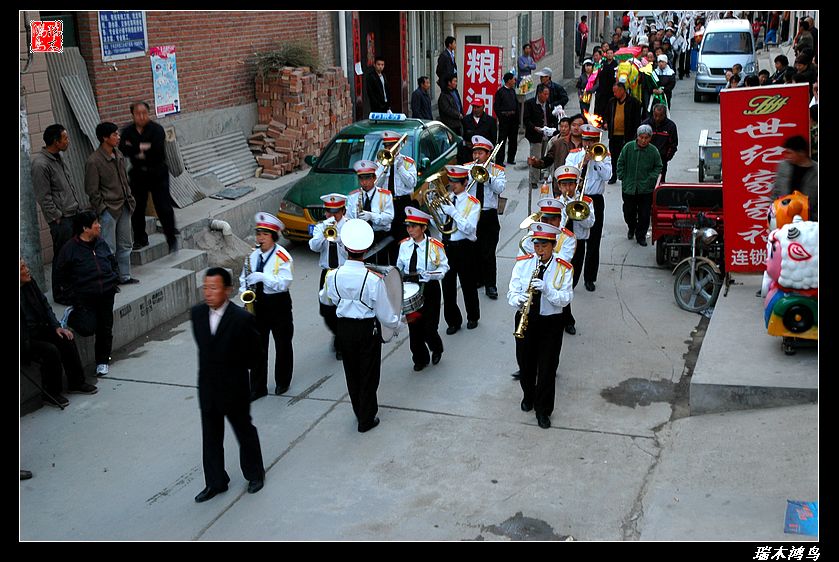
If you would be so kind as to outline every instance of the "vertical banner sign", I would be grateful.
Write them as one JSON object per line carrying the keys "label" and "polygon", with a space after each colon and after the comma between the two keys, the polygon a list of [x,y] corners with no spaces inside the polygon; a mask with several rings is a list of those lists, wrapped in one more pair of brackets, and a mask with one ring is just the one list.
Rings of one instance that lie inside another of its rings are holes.
{"label": "vertical banner sign", "polygon": [[106,62],[144,56],[147,49],[148,39],[145,15],[144,11],[98,11],[98,21],[102,59]]}
{"label": "vertical banner sign", "polygon": [[723,157],[722,161],[723,179],[724,236],[726,272],[759,272],[765,270],[768,225],[767,216],[773,200],[771,194],[774,184],[777,166],[784,158],[782,145],[787,138],[797,135],[809,139],[809,92],[807,84],[725,89],[720,92],[720,107]]}
{"label": "vertical banner sign", "polygon": [[490,116],[494,116],[493,103],[495,93],[502,84],[502,78],[503,48],[497,46],[470,44],[466,44],[464,48],[465,68],[463,75],[464,102],[463,107],[464,114],[468,114],[471,109],[472,100],[479,99],[484,100],[485,110]]}
{"label": "vertical banner sign", "polygon": [[150,54],[155,96],[155,110],[158,118],[163,116],[180,112],[179,89],[176,61],[175,46],[170,45],[151,48]]}

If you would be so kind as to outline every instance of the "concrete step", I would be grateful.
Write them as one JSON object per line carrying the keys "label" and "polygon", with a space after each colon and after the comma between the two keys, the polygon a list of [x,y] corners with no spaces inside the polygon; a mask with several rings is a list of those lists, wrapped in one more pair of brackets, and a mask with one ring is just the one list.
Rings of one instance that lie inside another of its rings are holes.
{"label": "concrete step", "polygon": [[145,232],[150,235],[158,232],[157,225],[158,220],[156,217],[146,216],[145,219]]}
{"label": "concrete step", "polygon": [[[149,245],[138,250],[132,250],[130,258],[131,265],[144,265],[161,258],[169,254],[168,244],[164,235],[155,233],[149,235]],[[179,237],[179,243],[181,242]]]}
{"label": "concrete step", "polygon": [[763,299],[754,296],[761,285],[762,275],[735,274],[736,285],[731,286],[727,297],[720,295],[704,338],[691,380],[689,399],[691,415],[812,403],[818,402],[818,349],[802,349],[792,356],[785,355],[781,346],[781,338],[768,335],[765,328]]}
{"label": "concrete step", "polygon": [[[206,252],[202,250],[188,249],[182,249],[172,254],[168,254],[156,260],[149,265],[160,267],[184,269],[202,273],[208,267],[208,256]],[[141,266],[132,269],[132,277],[137,276],[139,279],[139,273]]]}

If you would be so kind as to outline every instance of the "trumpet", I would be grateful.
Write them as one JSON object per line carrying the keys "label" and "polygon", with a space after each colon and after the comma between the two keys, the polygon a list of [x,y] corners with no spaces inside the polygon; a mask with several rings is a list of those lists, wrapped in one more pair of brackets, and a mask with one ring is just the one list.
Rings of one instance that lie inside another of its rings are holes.
{"label": "trumpet", "polygon": [[[493,176],[484,165],[477,164],[471,168],[470,173],[472,180],[467,187],[467,191],[475,182],[480,183],[486,183]],[[493,150],[485,163],[491,166],[494,159],[499,150],[503,145],[505,141],[501,141]]]}
{"label": "trumpet", "polygon": [[[578,197],[566,205],[566,213],[569,218],[573,220],[585,220],[590,214],[591,210],[589,205],[583,199],[585,188],[585,180],[587,173],[589,161],[580,177],[577,188],[580,192]],[[586,153],[590,156],[593,161],[600,162],[604,160],[608,154],[608,148],[602,143],[597,143],[586,149]],[[582,189],[579,188],[582,183]]]}
{"label": "trumpet", "polygon": [[338,238],[338,232],[336,224],[331,224],[324,227],[323,234],[325,239],[329,242],[337,242]]}
{"label": "trumpet", "polygon": [[442,205],[453,204],[448,196],[448,191],[437,181],[442,174],[438,173],[429,177],[427,181],[427,187],[422,195],[422,199],[432,217],[435,227],[439,230],[441,234],[453,234],[457,229],[456,223],[453,224],[451,229],[446,229],[446,224],[448,221],[448,217],[442,210]]}
{"label": "trumpet", "polygon": [[[249,313],[254,314],[255,312],[255,308],[254,304],[256,300],[256,295],[255,291],[251,290],[247,284],[247,277],[251,274],[250,257],[251,253],[249,252],[245,258],[244,264],[246,284],[246,290],[241,294],[240,299],[244,305],[244,307]],[[254,249],[259,248],[258,244]]]}
{"label": "trumpet", "polygon": [[400,137],[390,150],[386,149],[381,149],[377,152],[376,157],[377,162],[384,167],[388,167],[392,166],[395,159],[401,150],[402,145],[409,133],[405,133],[401,138]]}

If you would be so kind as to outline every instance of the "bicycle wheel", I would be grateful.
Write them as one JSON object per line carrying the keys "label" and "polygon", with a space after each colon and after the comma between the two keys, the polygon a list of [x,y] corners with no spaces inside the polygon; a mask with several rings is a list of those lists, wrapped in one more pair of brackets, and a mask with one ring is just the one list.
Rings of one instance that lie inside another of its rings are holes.
{"label": "bicycle wheel", "polygon": [[704,262],[697,264],[694,283],[691,287],[691,276],[690,263],[686,262],[679,267],[675,274],[674,289],[674,296],[677,304],[680,308],[692,312],[700,312],[714,305],[720,292],[721,284],[720,278],[711,266]]}

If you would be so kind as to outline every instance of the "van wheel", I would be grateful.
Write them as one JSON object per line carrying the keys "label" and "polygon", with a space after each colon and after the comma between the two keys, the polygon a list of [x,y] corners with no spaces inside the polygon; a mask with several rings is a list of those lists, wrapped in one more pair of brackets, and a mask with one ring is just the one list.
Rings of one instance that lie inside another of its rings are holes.
{"label": "van wheel", "polygon": [[702,100],[703,95],[700,93],[695,91],[694,94],[694,102],[697,103],[701,102]]}

